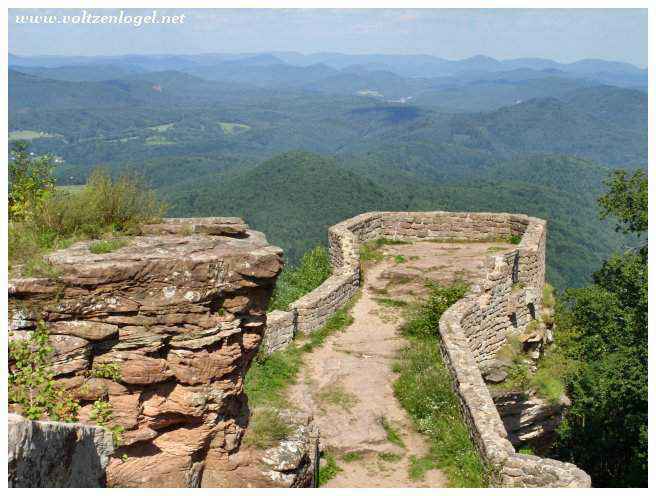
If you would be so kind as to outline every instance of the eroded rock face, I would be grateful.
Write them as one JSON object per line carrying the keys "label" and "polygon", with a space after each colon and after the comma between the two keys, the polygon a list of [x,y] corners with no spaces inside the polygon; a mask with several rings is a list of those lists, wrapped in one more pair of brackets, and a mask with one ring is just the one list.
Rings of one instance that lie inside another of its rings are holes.
{"label": "eroded rock face", "polygon": [[[91,424],[92,401],[103,399],[112,405],[113,423],[124,428],[120,445],[108,464],[106,476],[108,486],[135,487],[196,487],[238,451],[248,416],[247,401],[243,391],[243,378],[260,343],[266,320],[265,309],[282,265],[282,250],[269,245],[262,234],[251,230],[239,219],[172,219],[144,228],[144,235],[129,238],[129,245],[107,254],[91,254],[88,242],[80,242],[47,257],[62,274],[58,279],[28,278],[9,280],[10,323],[18,338],[34,329],[38,320],[43,320],[50,331],[50,341],[55,350],[54,367],[57,379],[81,401],[80,421]],[[211,458],[211,471],[205,463]]]}
{"label": "eroded rock face", "polygon": [[558,426],[562,421],[567,408],[571,405],[569,398],[564,395],[557,401],[551,402],[530,392],[509,392],[507,393],[493,395],[493,399],[508,434],[509,439],[516,447],[527,443],[538,453],[549,447],[553,441]]}
{"label": "eroded rock face", "polygon": [[314,487],[319,460],[319,429],[309,415],[297,411],[284,410],[279,412],[280,416],[290,428],[290,435],[267,449],[259,449],[251,447],[244,448],[226,458],[210,452],[206,461],[206,468],[203,474],[201,485],[205,487]]}
{"label": "eroded rock face", "polygon": [[18,415],[10,414],[8,418],[8,487],[102,487],[105,482],[105,470],[113,450],[112,436],[110,432],[102,428],[75,423],[45,422],[30,421]]}

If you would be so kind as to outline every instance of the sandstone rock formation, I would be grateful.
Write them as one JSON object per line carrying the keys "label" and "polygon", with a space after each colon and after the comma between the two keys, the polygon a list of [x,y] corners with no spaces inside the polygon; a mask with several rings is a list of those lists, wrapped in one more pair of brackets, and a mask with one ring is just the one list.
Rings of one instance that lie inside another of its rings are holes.
{"label": "sandstone rock formation", "polygon": [[[50,343],[54,348],[53,367],[57,380],[81,401],[80,421],[91,425],[92,402],[100,399],[111,404],[113,424],[123,427],[120,444],[108,464],[106,476],[108,486],[133,487],[197,487],[212,479],[214,471],[221,471],[238,449],[249,415],[242,379],[262,339],[266,318],[265,309],[282,265],[281,250],[268,244],[262,234],[251,230],[239,219],[212,218],[208,219],[167,219],[160,224],[145,226],[142,235],[128,238],[128,244],[112,253],[91,254],[89,241],[80,242],[46,257],[62,274],[56,279],[18,278],[9,281],[10,326],[17,339],[34,329],[38,320],[43,320],[50,332]],[[64,479],[57,477],[51,484],[56,485]]]}
{"label": "sandstone rock formation", "polygon": [[509,440],[516,446],[528,443],[537,452],[541,452],[551,444],[555,436],[556,429],[563,419],[564,414],[571,403],[568,397],[564,395],[556,402],[551,402],[530,392],[511,392],[493,395],[493,399],[508,434]]}
{"label": "sandstone rock formation", "polygon": [[203,480],[203,487],[270,487],[274,488],[305,487],[313,487],[316,481],[319,459],[319,432],[311,417],[300,412],[283,410],[279,412],[281,419],[290,426],[290,435],[278,443],[266,449],[260,449],[253,447],[243,447],[237,452],[229,456],[227,464],[222,460],[215,466],[210,466],[210,459]]}

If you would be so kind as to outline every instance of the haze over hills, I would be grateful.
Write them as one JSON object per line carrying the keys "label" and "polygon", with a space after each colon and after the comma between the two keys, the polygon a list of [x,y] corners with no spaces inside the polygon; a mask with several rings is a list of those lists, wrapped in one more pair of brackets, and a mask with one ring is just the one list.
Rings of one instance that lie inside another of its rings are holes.
{"label": "haze over hills", "polygon": [[301,54],[293,51],[255,54],[135,55],[108,57],[9,57],[9,140],[29,139],[34,153],[52,153],[59,157],[58,176],[62,184],[81,184],[94,167],[102,165],[116,173],[129,168],[142,172],[169,202],[174,215],[241,215],[284,248],[292,262],[315,243],[324,241],[326,226],[364,210],[391,209],[505,210],[539,215],[550,220],[550,279],[560,286],[581,284],[606,255],[626,242],[596,218],[595,201],[611,168],[646,168],[647,155],[647,71],[628,64],[589,59],[566,65],[545,59],[498,60],[482,56],[453,61],[425,55],[351,55],[335,53]]}

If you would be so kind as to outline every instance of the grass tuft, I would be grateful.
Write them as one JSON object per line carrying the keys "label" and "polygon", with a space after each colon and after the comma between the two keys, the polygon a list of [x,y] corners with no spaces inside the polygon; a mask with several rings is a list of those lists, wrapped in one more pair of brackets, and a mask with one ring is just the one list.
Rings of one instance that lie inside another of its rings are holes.
{"label": "grass tuft", "polygon": [[89,247],[89,251],[94,254],[103,254],[112,252],[117,250],[127,245],[128,244],[127,240],[120,238],[115,238],[108,240],[101,240],[91,243]]}
{"label": "grass tuft", "polygon": [[405,444],[402,438],[399,433],[392,424],[388,421],[386,417],[382,416],[379,418],[379,422],[385,431],[387,435],[387,440],[391,443],[396,445],[402,448],[405,448]]}
{"label": "grass tuft", "polygon": [[376,297],[372,299],[379,304],[387,307],[396,308],[403,308],[408,306],[407,302],[390,298]]}
{"label": "grass tuft", "polygon": [[380,452],[379,454],[378,452],[378,457],[382,460],[389,463],[392,463],[400,461],[403,457],[402,455],[396,453],[388,452]]}
{"label": "grass tuft", "polygon": [[352,451],[354,452],[349,452],[342,455],[341,459],[346,462],[349,463],[359,461],[363,459],[363,455],[362,453],[357,451]]}
{"label": "grass tuft", "polygon": [[342,470],[337,464],[335,457],[331,453],[327,452],[323,452],[321,456],[325,460],[324,464],[320,465],[319,471],[318,486],[320,487],[324,485],[329,481],[336,477],[338,473],[342,471]]}
{"label": "grass tuft", "polygon": [[292,429],[285,420],[281,418],[279,412],[274,408],[259,408],[253,410],[248,428],[244,437],[243,442],[245,446],[253,446],[261,449],[265,449],[286,438],[291,434]]}

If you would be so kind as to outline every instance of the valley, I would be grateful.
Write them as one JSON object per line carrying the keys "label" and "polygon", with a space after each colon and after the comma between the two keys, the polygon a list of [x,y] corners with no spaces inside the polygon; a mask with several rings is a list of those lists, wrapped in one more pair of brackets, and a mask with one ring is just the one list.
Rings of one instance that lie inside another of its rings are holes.
{"label": "valley", "polygon": [[484,210],[518,212],[545,217],[551,224],[549,278],[557,287],[578,286],[587,282],[591,271],[612,251],[625,248],[627,241],[596,217],[596,198],[612,168],[645,168],[647,155],[645,71],[623,64],[592,60],[574,64],[559,64],[537,59],[499,61],[481,56],[453,62],[428,57],[271,54],[75,59],[10,57],[9,111],[10,141],[29,140],[33,154],[50,153],[58,157],[55,173],[60,185],[84,184],[93,168],[104,167],[116,176],[127,171],[144,176],[169,206],[169,215],[236,215],[271,235],[292,264],[317,243],[326,243],[324,226],[365,210]]}

